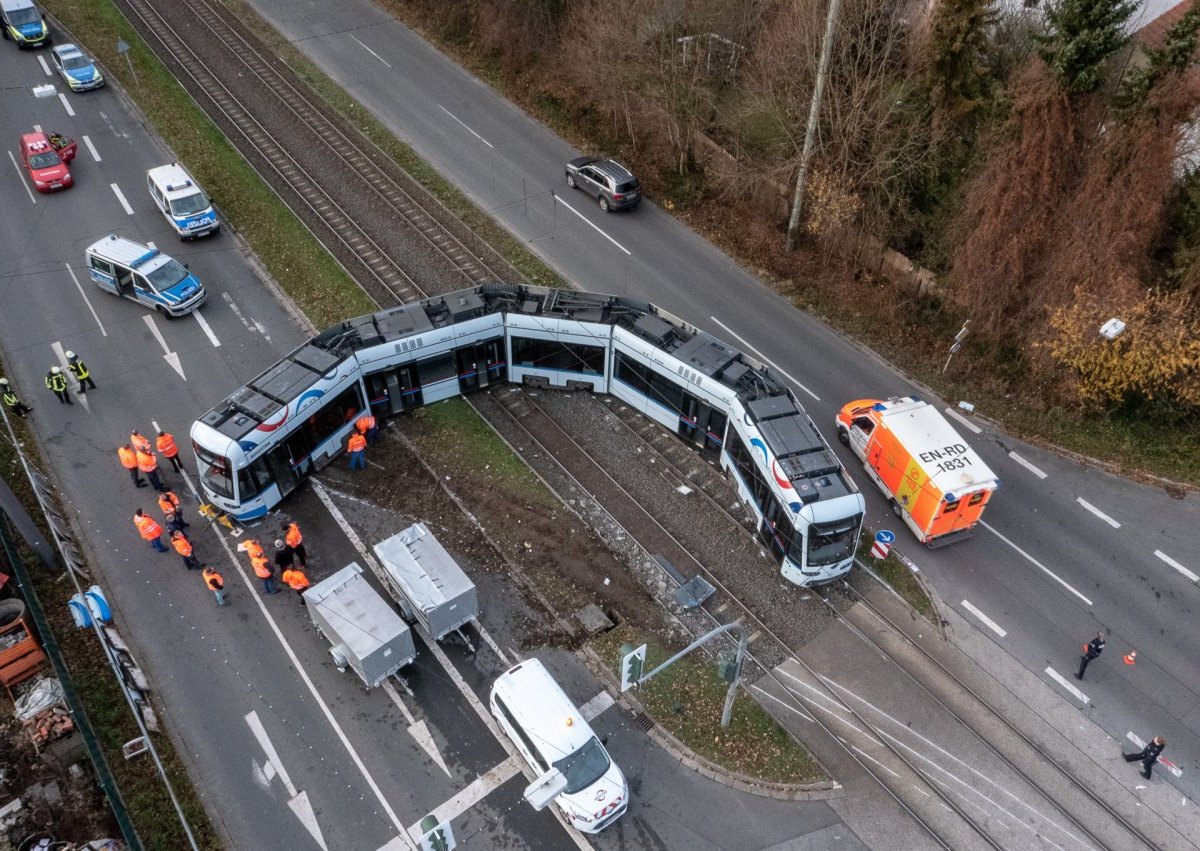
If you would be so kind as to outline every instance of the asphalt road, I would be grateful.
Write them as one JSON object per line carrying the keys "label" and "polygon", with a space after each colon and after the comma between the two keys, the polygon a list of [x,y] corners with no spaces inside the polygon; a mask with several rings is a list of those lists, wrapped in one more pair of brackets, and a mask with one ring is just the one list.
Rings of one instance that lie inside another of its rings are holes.
{"label": "asphalt road", "polygon": [[[579,152],[366,0],[347,0],[334,8],[309,0],[252,0],[252,6],[397,134],[558,271],[583,288],[643,297],[767,360],[791,379],[799,397],[832,441],[834,412],[849,399],[921,392],[903,374],[776,296],[722,253],[649,202],[632,213],[603,214],[589,198],[565,187],[563,164]],[[1172,743],[1168,755],[1184,768],[1183,778],[1162,777],[1193,798],[1200,782],[1200,711],[1193,612],[1200,564],[1191,536],[1200,510],[1196,494],[1177,500],[1161,489],[1121,480],[1006,436],[981,422],[960,429],[1004,482],[974,539],[935,552],[921,549],[892,518],[882,497],[860,473],[872,525],[897,530],[901,544],[934,584],[945,601],[1117,739],[1162,734]],[[1109,634],[1109,649],[1075,694],[1073,675],[1082,643],[1103,627]],[[1122,665],[1120,656],[1135,647],[1137,666]],[[838,447],[853,474],[858,462]]]}
{"label": "asphalt road", "polygon": [[[149,676],[160,712],[210,812],[231,848],[402,849],[414,824],[431,810],[452,815],[462,848],[560,848],[589,846],[560,826],[550,811],[535,814],[520,798],[527,781],[482,717],[478,701],[524,640],[498,605],[483,618],[504,654],[424,647],[408,674],[415,696],[378,689],[366,694],[352,675],[338,673],[291,591],[263,598],[228,535],[201,528],[185,481],[167,472],[166,481],[184,497],[197,555],[224,573],[230,605],[219,609],[197,574],[185,572],[176,553],[156,554],[137,535],[130,518],[138,506],[158,515],[153,490],[135,490],[115,454],[133,427],[151,436],[159,425],[185,442],[191,421],[308,335],[267,284],[232,234],[181,244],[145,194],[145,171],[172,158],[113,89],[37,100],[28,88],[46,82],[45,54],[0,50],[0,136],[11,143],[35,125],[72,136],[80,143],[74,188],[51,196],[35,195],[13,160],[0,168],[0,342],[13,386],[36,410],[30,417],[124,636]],[[685,772],[616,709],[601,704],[594,722],[637,791],[629,815],[594,843],[601,848],[729,847],[748,834],[765,846],[846,833],[836,813],[824,802],[782,802],[746,795]],[[191,266],[210,293],[198,315],[168,322],[94,287],[83,266],[85,246],[111,232],[154,244]],[[287,503],[288,516],[299,518],[314,556],[309,572],[314,582],[360,556],[350,531],[371,542],[398,529],[399,517],[370,518],[361,506],[346,506],[342,518],[309,488]],[[98,386],[71,406],[60,404],[41,383],[61,350],[74,349],[88,362]],[[548,652],[547,662],[582,706],[601,688],[571,654]],[[275,528],[252,530],[269,545]]]}

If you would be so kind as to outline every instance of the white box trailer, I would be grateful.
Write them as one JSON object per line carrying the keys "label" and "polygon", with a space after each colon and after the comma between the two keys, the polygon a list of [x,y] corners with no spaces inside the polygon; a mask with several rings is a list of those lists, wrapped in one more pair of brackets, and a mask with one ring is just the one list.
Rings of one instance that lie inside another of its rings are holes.
{"label": "white box trailer", "polygon": [[330,652],[339,670],[344,671],[348,665],[358,674],[368,689],[375,687],[415,659],[416,651],[411,630],[390,605],[367,581],[359,564],[354,562],[306,590],[303,595],[312,621],[324,638],[331,643]]}
{"label": "white box trailer", "polygon": [[419,523],[373,546],[386,575],[380,578],[409,621],[419,623],[435,641],[439,641],[451,632],[456,632],[473,651],[471,643],[461,631],[462,627],[476,618],[479,612],[476,587],[423,523]]}

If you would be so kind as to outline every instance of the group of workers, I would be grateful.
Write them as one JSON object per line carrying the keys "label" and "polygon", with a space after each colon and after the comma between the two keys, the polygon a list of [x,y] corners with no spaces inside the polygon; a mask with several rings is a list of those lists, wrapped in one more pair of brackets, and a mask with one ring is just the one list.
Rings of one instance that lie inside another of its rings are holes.
{"label": "group of workers", "polygon": [[365,451],[368,445],[373,445],[377,438],[378,432],[377,421],[374,415],[367,409],[355,422],[355,428],[348,439],[347,450],[349,457],[349,469],[366,469]]}
{"label": "group of workers", "polygon": [[[127,470],[135,487],[145,487],[147,483],[161,493],[168,490],[159,472],[156,449],[170,462],[176,472],[182,472],[183,466],[178,456],[178,447],[172,435],[159,429],[155,444],[135,429],[131,433],[129,442],[117,449],[120,462]],[[141,475],[146,476],[146,481],[142,481]]]}
{"label": "group of workers", "polygon": [[[67,351],[65,355],[67,360],[67,373],[76,378],[78,395],[85,395],[89,387],[95,390],[96,384],[85,362],[73,351]],[[50,368],[45,378],[45,385],[59,400],[63,404],[74,405],[69,392],[67,375],[60,366],[55,365]],[[20,400],[7,378],[0,378],[0,399],[9,412],[23,418],[34,409]]]}
{"label": "group of workers", "polygon": [[297,592],[301,606],[306,606],[304,592],[310,585],[306,572],[307,566],[307,554],[299,527],[295,522],[281,526],[282,537],[274,541],[275,552],[273,561],[267,555],[260,541],[256,539],[249,539],[238,547],[247,554],[256,577],[262,582],[264,596],[277,593],[279,589],[275,587],[275,573],[277,568],[283,583]]}

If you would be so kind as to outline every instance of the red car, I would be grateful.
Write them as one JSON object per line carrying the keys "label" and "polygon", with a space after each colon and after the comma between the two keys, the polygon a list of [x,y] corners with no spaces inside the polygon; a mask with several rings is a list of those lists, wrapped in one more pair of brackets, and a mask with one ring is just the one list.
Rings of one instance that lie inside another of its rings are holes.
{"label": "red car", "polygon": [[73,141],[58,134],[47,134],[39,132],[22,135],[20,142],[21,162],[28,169],[30,178],[38,192],[46,193],[71,187],[74,181],[66,164],[75,156],[77,146]]}

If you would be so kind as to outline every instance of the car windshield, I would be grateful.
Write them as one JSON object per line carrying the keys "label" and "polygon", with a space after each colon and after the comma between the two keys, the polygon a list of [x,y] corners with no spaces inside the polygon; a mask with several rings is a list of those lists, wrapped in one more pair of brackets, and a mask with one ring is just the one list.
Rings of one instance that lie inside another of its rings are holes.
{"label": "car windshield", "polygon": [[36,8],[30,7],[7,11],[6,16],[8,21],[13,27],[18,27],[39,22],[40,16]]}
{"label": "car windshield", "polygon": [[846,520],[824,525],[813,524],[809,527],[807,563],[809,567],[814,567],[835,564],[848,558],[853,554],[858,530],[861,524],[862,515],[856,515]]}
{"label": "car windshield", "polygon": [[564,793],[571,794],[581,791],[599,780],[607,771],[611,763],[609,757],[598,739],[594,735],[587,743],[570,755],[554,763],[554,767],[560,771],[567,781]]}
{"label": "car windshield", "polygon": [[94,64],[89,58],[80,54],[75,54],[64,57],[62,61],[63,68],[67,70],[77,70],[89,68]]}
{"label": "car windshield", "polygon": [[43,169],[61,165],[61,160],[57,153],[51,152],[47,152],[34,155],[30,157],[30,167],[36,169]]}
{"label": "car windshield", "polygon": [[210,208],[210,203],[204,193],[199,192],[184,197],[170,200],[170,208],[173,215],[178,216],[183,216],[192,215]]}
{"label": "car windshield", "polygon": [[176,260],[170,259],[162,266],[145,275],[158,292],[169,290],[187,278],[189,274],[188,270]]}

